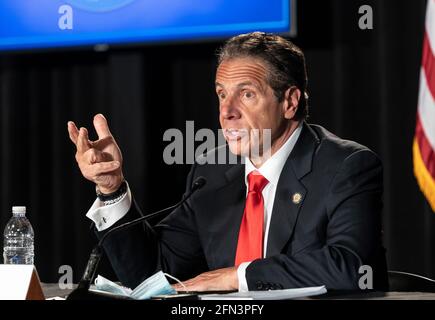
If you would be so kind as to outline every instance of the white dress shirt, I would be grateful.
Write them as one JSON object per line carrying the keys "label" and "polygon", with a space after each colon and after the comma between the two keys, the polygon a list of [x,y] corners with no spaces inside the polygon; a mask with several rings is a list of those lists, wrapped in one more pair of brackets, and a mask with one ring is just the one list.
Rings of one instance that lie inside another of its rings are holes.
{"label": "white dress shirt", "polygon": [[[275,152],[260,168],[256,168],[251,162],[249,158],[245,158],[245,183],[248,191],[247,181],[247,177],[250,172],[256,170],[270,182],[263,189],[262,193],[264,200],[264,247],[263,252],[265,257],[267,250],[267,242],[276,189],[280,175],[286,161],[298,139],[303,126],[300,125],[292,134],[280,149]],[[127,193],[121,200],[113,204],[105,206],[104,203],[97,198],[87,213],[86,216],[94,222],[98,231],[102,231],[110,227],[127,214],[131,207],[132,199],[130,188],[127,183]],[[239,291],[248,291],[248,287],[246,279],[246,269],[250,262],[246,262],[239,265],[237,271],[239,283]]]}
{"label": "white dress shirt", "polygon": [[127,192],[119,201],[115,203],[110,205],[106,205],[97,197],[93,204],[86,214],[86,216],[94,222],[97,230],[102,231],[110,227],[118,221],[125,216],[130,209],[132,200],[131,192],[127,181]]}

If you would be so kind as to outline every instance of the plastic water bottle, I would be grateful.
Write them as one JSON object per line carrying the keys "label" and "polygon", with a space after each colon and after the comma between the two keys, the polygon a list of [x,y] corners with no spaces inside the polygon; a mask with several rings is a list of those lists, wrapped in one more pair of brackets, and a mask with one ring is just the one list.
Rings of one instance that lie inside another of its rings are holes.
{"label": "plastic water bottle", "polygon": [[29,221],[26,217],[26,206],[13,206],[12,211],[13,215],[6,225],[4,232],[4,248],[3,252],[4,264],[34,264],[34,231]]}

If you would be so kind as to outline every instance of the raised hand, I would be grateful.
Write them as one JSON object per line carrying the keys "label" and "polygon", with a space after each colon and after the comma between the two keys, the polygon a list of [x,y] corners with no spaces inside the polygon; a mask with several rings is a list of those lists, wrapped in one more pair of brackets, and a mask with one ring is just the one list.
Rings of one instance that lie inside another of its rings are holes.
{"label": "raised hand", "polygon": [[108,194],[114,192],[119,188],[124,179],[122,171],[122,154],[116,142],[109,129],[106,118],[101,113],[94,116],[93,124],[98,136],[98,140],[94,141],[89,140],[88,132],[86,128],[82,128],[78,129],[74,122],[68,121],[68,130],[70,139],[75,145],[77,150],[75,157],[82,174],[85,178],[95,183],[103,194]]}

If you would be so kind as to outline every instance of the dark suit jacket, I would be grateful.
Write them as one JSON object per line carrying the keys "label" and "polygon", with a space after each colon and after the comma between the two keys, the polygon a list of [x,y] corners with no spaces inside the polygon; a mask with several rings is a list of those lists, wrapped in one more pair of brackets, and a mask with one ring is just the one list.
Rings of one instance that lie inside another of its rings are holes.
{"label": "dark suit jacket", "polygon": [[[381,162],[375,154],[365,147],[351,141],[342,140],[321,127],[304,123],[301,134],[282,171],[278,184],[271,219],[266,258],[253,261],[245,271],[249,290],[285,288],[325,285],[328,289],[347,290],[359,289],[358,284],[361,275],[358,271],[361,265],[370,265],[374,273],[374,289],[387,289],[387,279],[385,253],[381,243],[382,175]],[[193,195],[187,203],[173,212],[152,228],[148,223],[109,236],[104,246],[118,278],[126,285],[133,288],[159,269],[183,280],[193,277],[205,271],[234,266],[239,229],[244,209],[246,194],[243,164],[224,165],[210,164],[196,165],[192,167],[187,180],[187,193],[196,177],[203,176],[207,179],[207,184]],[[131,210],[118,224],[139,217],[133,205]],[[300,203],[295,203],[291,198],[298,192],[302,197]]]}

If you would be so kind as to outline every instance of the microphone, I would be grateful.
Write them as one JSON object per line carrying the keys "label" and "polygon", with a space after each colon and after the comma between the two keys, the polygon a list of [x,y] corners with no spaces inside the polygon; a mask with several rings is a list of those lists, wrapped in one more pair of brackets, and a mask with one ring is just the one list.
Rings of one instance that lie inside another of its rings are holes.
{"label": "microphone", "polygon": [[88,261],[83,275],[76,289],[68,295],[67,300],[77,300],[89,295],[88,291],[93,280],[100,260],[103,253],[102,246],[106,238],[110,235],[120,230],[126,229],[130,227],[157,216],[169,210],[172,210],[177,208],[186,202],[194,193],[205,185],[207,181],[203,176],[196,178],[192,185],[190,192],[183,196],[182,200],[171,206],[144,216],[134,197],[133,202],[137,211],[141,214],[141,217],[115,227],[104,234],[92,251]]}

